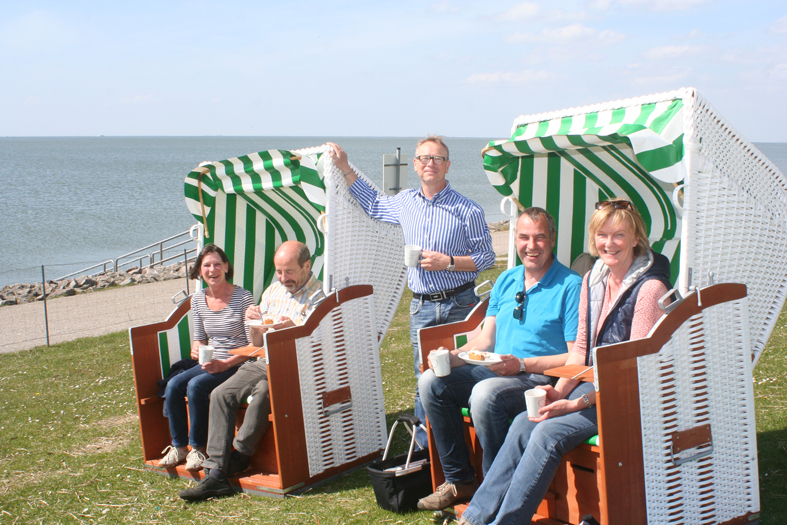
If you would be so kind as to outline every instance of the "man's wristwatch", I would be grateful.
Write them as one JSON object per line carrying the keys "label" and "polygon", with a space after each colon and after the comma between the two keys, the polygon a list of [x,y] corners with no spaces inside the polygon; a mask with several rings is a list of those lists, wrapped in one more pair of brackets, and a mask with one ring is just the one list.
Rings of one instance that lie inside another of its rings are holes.
{"label": "man's wristwatch", "polygon": [[455,262],[453,256],[449,256],[450,258],[450,262],[447,267],[446,270],[451,272],[455,271]]}
{"label": "man's wristwatch", "polygon": [[527,373],[526,365],[525,363],[525,359],[521,357],[520,362],[519,374]]}

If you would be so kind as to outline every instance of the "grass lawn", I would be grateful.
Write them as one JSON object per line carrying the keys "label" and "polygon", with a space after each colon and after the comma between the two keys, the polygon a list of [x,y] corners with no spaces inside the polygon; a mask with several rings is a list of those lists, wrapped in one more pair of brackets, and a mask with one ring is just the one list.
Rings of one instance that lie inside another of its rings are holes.
{"label": "grass lawn", "polygon": [[[395,514],[378,509],[365,468],[296,497],[276,499],[242,495],[194,504],[183,503],[176,495],[188,483],[143,471],[127,333],[122,332],[0,356],[0,523],[240,523],[245,520],[269,524],[298,523],[320,524],[381,523],[400,524],[431,523],[431,513]],[[787,380],[787,317],[783,312],[755,372],[755,387],[763,522],[776,524],[787,514]],[[414,383],[409,335],[409,292],[406,293],[380,350],[388,425],[402,412],[411,412]],[[405,450],[404,432],[397,441],[395,453]],[[503,270],[499,266],[481,278],[489,278]]]}

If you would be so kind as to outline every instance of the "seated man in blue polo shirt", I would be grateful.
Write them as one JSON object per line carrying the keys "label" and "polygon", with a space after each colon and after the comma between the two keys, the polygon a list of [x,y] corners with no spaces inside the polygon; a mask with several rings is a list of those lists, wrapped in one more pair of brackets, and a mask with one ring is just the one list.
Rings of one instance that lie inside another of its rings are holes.
{"label": "seated man in blue polo shirt", "polygon": [[[565,364],[567,356],[576,338],[581,277],[557,261],[553,253],[556,240],[556,227],[553,219],[544,209],[533,207],[525,210],[518,219],[516,237],[517,252],[523,264],[501,274],[493,288],[483,327],[479,335],[460,348],[450,352],[451,374],[438,378],[431,368],[422,374],[418,384],[426,414],[432,427],[446,482],[433,493],[417,502],[422,510],[439,510],[472,497],[478,485],[464,438],[461,407],[469,407],[475,429],[483,450],[482,467],[485,475],[506,437],[511,418],[526,410],[524,391],[553,381],[542,372]],[[501,362],[489,366],[468,364],[457,356],[462,352],[472,350],[496,353]]]}

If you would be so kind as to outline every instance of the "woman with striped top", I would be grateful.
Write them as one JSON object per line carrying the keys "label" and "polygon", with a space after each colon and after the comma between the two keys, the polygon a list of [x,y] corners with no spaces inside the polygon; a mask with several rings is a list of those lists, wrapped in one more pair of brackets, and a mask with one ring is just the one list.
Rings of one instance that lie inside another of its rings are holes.
{"label": "woman with striped top", "polygon": [[[232,376],[247,357],[230,355],[229,351],[249,344],[244,318],[246,309],[253,304],[253,297],[249,291],[228,282],[232,277],[233,269],[222,249],[212,244],[207,244],[200,253],[189,277],[193,279],[202,278],[207,287],[194,293],[191,300],[194,330],[191,357],[196,360],[199,356],[199,346],[209,344],[214,348],[213,358],[204,364],[195,366],[171,379],[167,384],[164,412],[169,421],[172,444],[163,452],[167,454],[158,464],[163,467],[173,467],[186,460],[186,470],[200,470],[205,459],[204,453],[207,442],[210,393],[219,385]],[[186,407],[186,397],[188,401],[188,413]]]}

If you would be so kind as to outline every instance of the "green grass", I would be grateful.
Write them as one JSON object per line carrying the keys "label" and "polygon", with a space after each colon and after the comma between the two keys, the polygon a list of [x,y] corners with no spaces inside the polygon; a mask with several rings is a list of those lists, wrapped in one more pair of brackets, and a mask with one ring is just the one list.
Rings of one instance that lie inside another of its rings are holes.
{"label": "green grass", "polygon": [[[247,519],[260,523],[358,524],[375,523],[404,524],[431,523],[431,513],[392,514],[377,507],[365,468],[295,497],[277,499],[243,495],[188,505],[176,495],[188,483],[143,471],[127,333],[123,332],[0,356],[0,523],[241,523]],[[787,515],[787,362],[787,314],[783,314],[755,371],[755,389],[759,446],[761,495],[764,523],[778,523],[781,516]],[[405,293],[394,320],[380,349],[388,425],[402,412],[412,412],[414,382],[409,334],[409,291]],[[403,451],[407,441],[402,432],[396,442],[394,454]],[[496,276],[501,267],[491,271]]]}

